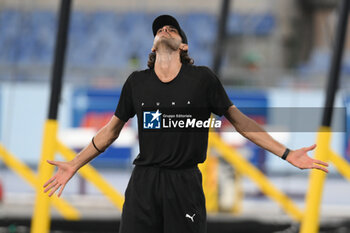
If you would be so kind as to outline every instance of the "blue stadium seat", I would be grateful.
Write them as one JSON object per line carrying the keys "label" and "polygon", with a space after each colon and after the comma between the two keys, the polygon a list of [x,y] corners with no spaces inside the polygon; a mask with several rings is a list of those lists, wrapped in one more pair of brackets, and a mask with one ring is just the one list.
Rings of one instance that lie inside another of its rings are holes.
{"label": "blue stadium seat", "polygon": [[[151,29],[151,22],[157,16],[165,12],[152,13],[134,12],[117,13],[109,11],[86,12],[82,11],[73,11],[71,16],[67,60],[69,64],[83,67],[98,66],[123,68],[128,65],[129,59],[136,55],[140,60],[141,67],[145,68],[153,42],[153,35]],[[5,64],[17,63],[24,64],[51,64],[53,56],[57,23],[57,12],[41,10],[21,12],[3,8],[0,12],[0,63]],[[178,18],[189,39],[190,53],[198,65],[211,65],[212,52],[217,30],[217,19],[215,15],[206,13],[198,12],[183,14],[172,12],[166,12]],[[262,34],[270,32],[274,26],[274,17],[270,15],[262,15],[258,20],[249,16],[233,14],[229,16],[228,28],[230,33],[244,33],[245,22],[252,25],[255,33]]]}

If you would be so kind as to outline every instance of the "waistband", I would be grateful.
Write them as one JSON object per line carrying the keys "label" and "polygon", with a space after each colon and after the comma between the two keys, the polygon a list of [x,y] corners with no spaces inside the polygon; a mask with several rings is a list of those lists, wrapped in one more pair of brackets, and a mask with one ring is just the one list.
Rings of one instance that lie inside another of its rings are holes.
{"label": "waistband", "polygon": [[156,165],[135,165],[135,168],[152,168],[167,171],[186,171],[195,170],[199,170],[198,166],[196,165],[184,166],[175,168],[171,167],[167,167]]}

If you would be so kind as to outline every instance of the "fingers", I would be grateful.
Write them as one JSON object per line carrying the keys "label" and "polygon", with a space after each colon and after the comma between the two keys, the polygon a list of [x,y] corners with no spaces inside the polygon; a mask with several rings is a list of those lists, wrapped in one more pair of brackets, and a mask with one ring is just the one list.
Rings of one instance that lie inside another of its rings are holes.
{"label": "fingers", "polygon": [[317,169],[325,172],[328,173],[328,169],[324,167],[317,165],[313,165],[312,167],[313,169]]}
{"label": "fingers", "polygon": [[[57,173],[47,181],[43,186],[45,189],[44,191],[45,193],[51,190],[48,196],[51,197],[62,185],[62,187],[59,192],[58,196],[60,196],[61,195],[63,190],[65,186],[65,184],[59,183],[57,180]],[[57,161],[49,160],[46,161],[51,165],[60,166],[61,162]]]}
{"label": "fingers", "polygon": [[314,163],[322,165],[328,167],[329,166],[328,163],[324,162],[323,161],[314,159],[313,162]]}
{"label": "fingers", "polygon": [[56,179],[56,176],[54,176],[48,180],[43,186],[45,189],[45,187]]}
{"label": "fingers", "polygon": [[52,189],[48,196],[51,197],[61,186],[61,188],[58,194],[58,197],[60,197],[66,184],[63,184],[63,185],[59,183],[56,181],[52,182],[51,183],[44,191],[45,193],[49,191],[51,189]]}
{"label": "fingers", "polygon": [[47,160],[48,163],[52,165],[56,165],[55,166],[59,165],[59,162],[57,161]]}
{"label": "fingers", "polygon": [[54,182],[52,182],[44,191],[45,193],[52,188],[57,185],[58,182],[56,181]]}
{"label": "fingers", "polygon": [[65,187],[65,183],[61,188],[59,192],[58,197],[60,197]]}
{"label": "fingers", "polygon": [[316,148],[316,144],[314,144],[310,146],[305,148],[306,151],[310,151]]}
{"label": "fingers", "polygon": [[54,187],[52,191],[50,192],[49,197],[50,197],[58,190],[61,185],[62,184],[57,183]]}

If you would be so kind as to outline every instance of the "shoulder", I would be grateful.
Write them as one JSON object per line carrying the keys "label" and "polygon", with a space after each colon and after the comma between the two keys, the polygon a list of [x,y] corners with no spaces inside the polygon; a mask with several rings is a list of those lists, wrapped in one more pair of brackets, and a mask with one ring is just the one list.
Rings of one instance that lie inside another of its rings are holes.
{"label": "shoulder", "polygon": [[202,66],[188,65],[188,69],[191,74],[192,71],[193,76],[194,76],[204,82],[211,84],[216,82],[220,80],[218,78],[216,75],[210,68],[206,66]]}
{"label": "shoulder", "polygon": [[205,66],[190,65],[186,65],[187,69],[190,71],[194,71],[204,73],[208,73],[212,72],[209,67]]}
{"label": "shoulder", "polygon": [[152,70],[153,69],[145,69],[143,70],[138,70],[131,73],[128,79],[135,80],[133,79],[138,79],[139,77],[143,77],[147,75],[151,74]]}
{"label": "shoulder", "polygon": [[126,83],[131,83],[129,84],[134,85],[140,82],[144,81],[145,77],[149,76],[151,74],[152,70],[150,69],[143,69],[145,70],[140,70],[132,72],[129,76],[126,81]]}
{"label": "shoulder", "polygon": [[188,65],[187,64],[188,70],[195,72],[197,72],[199,74],[207,76],[217,76],[214,73],[209,67],[205,66]]}

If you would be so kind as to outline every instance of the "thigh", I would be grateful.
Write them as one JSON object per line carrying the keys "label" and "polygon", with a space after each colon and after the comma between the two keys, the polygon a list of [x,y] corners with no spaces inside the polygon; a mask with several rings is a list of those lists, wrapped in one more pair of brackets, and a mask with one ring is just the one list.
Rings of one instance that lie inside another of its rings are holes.
{"label": "thigh", "polygon": [[119,233],[162,233],[163,225],[161,215],[161,207],[158,206],[157,196],[154,194],[157,193],[157,187],[155,181],[157,178],[157,173],[156,173],[142,169],[134,169],[131,177],[128,184],[125,194],[125,201],[123,207],[120,226]]}
{"label": "thigh", "polygon": [[164,193],[163,202],[164,233],[177,233],[181,232],[192,233],[206,233],[206,216],[205,199],[202,186],[202,176],[198,168],[189,171],[177,173],[168,174],[165,178],[164,182],[167,189],[162,192]]}

